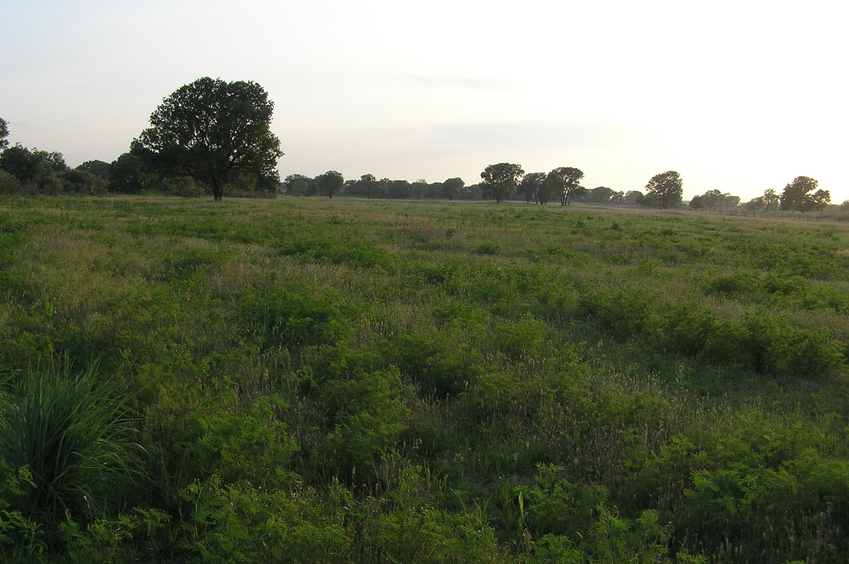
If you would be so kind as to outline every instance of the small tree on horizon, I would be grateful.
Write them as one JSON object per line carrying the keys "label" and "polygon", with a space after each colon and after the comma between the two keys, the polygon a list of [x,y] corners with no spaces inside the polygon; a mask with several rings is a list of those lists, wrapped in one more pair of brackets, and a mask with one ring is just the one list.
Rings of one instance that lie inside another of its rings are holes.
{"label": "small tree on horizon", "polygon": [[487,166],[481,174],[483,181],[481,184],[482,195],[484,198],[495,199],[497,203],[509,197],[512,192],[515,188],[519,179],[524,175],[524,171],[519,164],[503,163],[496,164]]}
{"label": "small tree on horizon", "polygon": [[652,177],[646,186],[646,193],[645,198],[662,209],[667,209],[676,205],[681,202],[683,193],[682,180],[678,172],[674,171],[668,171]]}
{"label": "small tree on horizon", "polygon": [[341,190],[344,184],[344,179],[342,174],[334,170],[330,170],[316,178],[318,185],[320,195],[325,195],[332,199],[333,195]]}
{"label": "small tree on horizon", "polygon": [[440,191],[440,196],[449,200],[452,201],[460,196],[462,190],[465,185],[464,181],[458,177],[457,177],[447,179],[442,183]]}
{"label": "small tree on horizon", "polygon": [[780,209],[786,211],[795,211],[804,212],[824,209],[830,202],[830,192],[825,190],[816,190],[818,186],[818,181],[810,177],[804,176],[799,176],[786,186],[779,199]]}

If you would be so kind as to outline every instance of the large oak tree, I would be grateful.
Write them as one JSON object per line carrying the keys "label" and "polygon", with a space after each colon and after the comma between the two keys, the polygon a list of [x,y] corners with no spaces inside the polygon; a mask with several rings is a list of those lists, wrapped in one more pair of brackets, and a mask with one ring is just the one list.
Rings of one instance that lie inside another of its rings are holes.
{"label": "large oak tree", "polygon": [[282,154],[277,137],[270,130],[273,104],[262,87],[256,83],[241,81],[231,82],[205,77],[180,88],[166,98],[150,117],[151,127],[144,130],[133,144],[133,150],[151,156],[151,162],[168,174],[192,177],[210,188],[216,201],[221,201],[225,187],[238,178],[249,177],[262,186],[279,185],[279,177],[276,169],[277,161]]}

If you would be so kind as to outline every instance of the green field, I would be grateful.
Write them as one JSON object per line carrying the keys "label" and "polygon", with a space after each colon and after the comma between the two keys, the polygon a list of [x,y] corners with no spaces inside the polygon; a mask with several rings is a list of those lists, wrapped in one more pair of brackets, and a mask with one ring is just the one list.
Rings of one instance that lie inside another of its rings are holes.
{"label": "green field", "polygon": [[0,199],[0,378],[4,411],[0,439],[0,560],[30,562],[563,562],[849,562],[849,226],[835,218],[805,214],[750,218],[697,212],[456,202],[292,198],[224,201],[126,196]]}

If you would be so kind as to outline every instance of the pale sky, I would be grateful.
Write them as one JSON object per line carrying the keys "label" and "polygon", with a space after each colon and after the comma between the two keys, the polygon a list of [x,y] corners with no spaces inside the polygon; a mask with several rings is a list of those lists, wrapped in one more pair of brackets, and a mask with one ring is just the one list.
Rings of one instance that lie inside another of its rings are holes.
{"label": "pale sky", "polygon": [[279,162],[280,177],[295,173],[313,176],[334,168],[350,179],[370,172],[379,178],[438,181],[459,175],[467,184],[477,183],[485,166],[500,162],[520,163],[526,172],[546,172],[561,165],[582,169],[585,187],[607,186],[616,190],[643,190],[652,175],[675,169],[683,178],[685,199],[714,188],[749,200],[771,187],[779,192],[798,175],[812,176],[837,204],[849,198],[849,109],[849,35],[845,30],[848,9],[839,1],[581,1],[527,0],[523,2],[438,0],[422,3],[381,0],[241,1],[202,0],[0,0],[0,116],[9,123],[9,142],[62,153],[70,167],[94,159],[110,162],[126,151],[165,96],[200,77],[257,81],[275,103],[273,130],[286,154]]}

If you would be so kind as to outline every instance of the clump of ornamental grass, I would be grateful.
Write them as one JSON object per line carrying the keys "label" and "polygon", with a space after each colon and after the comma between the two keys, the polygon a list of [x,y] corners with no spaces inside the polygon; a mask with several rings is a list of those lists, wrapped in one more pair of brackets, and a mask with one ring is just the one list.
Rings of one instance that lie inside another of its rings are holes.
{"label": "clump of ornamental grass", "polygon": [[0,400],[0,454],[8,469],[28,469],[31,479],[11,501],[13,507],[29,517],[54,524],[69,514],[76,518],[86,520],[105,514],[129,492],[137,493],[144,476],[141,455],[144,451],[137,441],[134,413],[128,406],[126,397],[109,384],[104,384],[98,376],[96,363],[76,375],[67,363],[58,363],[45,370],[36,370],[19,379]]}

